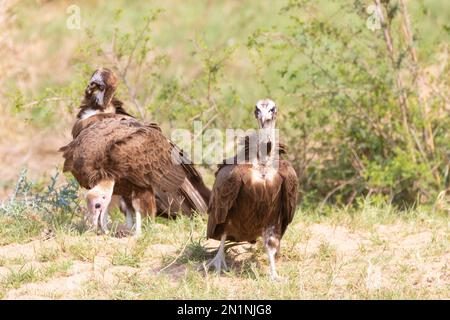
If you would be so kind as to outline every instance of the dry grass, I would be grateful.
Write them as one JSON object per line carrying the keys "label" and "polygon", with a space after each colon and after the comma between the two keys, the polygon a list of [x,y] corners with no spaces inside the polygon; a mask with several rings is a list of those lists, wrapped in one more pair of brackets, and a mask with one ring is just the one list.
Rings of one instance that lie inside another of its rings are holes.
{"label": "dry grass", "polygon": [[298,212],[282,243],[282,255],[278,265],[279,274],[283,277],[283,281],[274,283],[269,279],[267,258],[261,244],[232,247],[226,255],[231,270],[219,276],[214,273],[205,273],[202,264],[213,256],[217,242],[204,240],[205,219],[199,216],[192,221],[184,218],[170,221],[159,218],[155,224],[147,220],[146,231],[142,237],[119,239],[87,233],[75,235],[69,230],[59,230],[54,239],[44,241],[38,237],[32,237],[30,242],[21,245],[11,244],[0,247],[0,291],[4,299],[36,298],[115,299],[175,299],[180,298],[219,299],[252,299],[257,298],[280,299],[418,299],[449,298],[450,279],[449,252],[450,236],[447,217],[429,217],[422,219],[388,218],[386,223],[374,223],[366,212],[381,210],[376,208],[367,208],[353,221],[335,223],[344,212],[339,212],[327,217],[316,217],[305,212]]}

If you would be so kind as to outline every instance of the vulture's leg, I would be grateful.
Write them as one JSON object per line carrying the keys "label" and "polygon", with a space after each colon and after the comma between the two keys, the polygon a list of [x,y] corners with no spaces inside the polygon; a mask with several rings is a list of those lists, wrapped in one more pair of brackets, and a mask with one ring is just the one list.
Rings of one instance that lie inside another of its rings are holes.
{"label": "vulture's leg", "polygon": [[143,199],[146,210],[145,214],[148,216],[152,217],[152,222],[154,222],[156,218],[157,208],[155,195],[153,191],[154,190],[146,190]]}
{"label": "vulture's leg", "polygon": [[136,210],[135,213],[135,222],[136,220],[135,229],[135,234],[136,236],[140,236],[142,233],[142,221],[141,212],[138,210]]}
{"label": "vulture's leg", "polygon": [[121,197],[120,202],[120,209],[125,215],[126,222],[126,226],[130,231],[133,227],[133,216],[134,214],[132,206],[127,205],[127,202],[123,199],[125,198]]}
{"label": "vulture's leg", "polygon": [[270,266],[270,272],[272,280],[279,280],[280,278],[277,273],[276,270],[275,264],[275,260],[277,252],[279,249],[280,241],[274,232],[274,228],[270,227],[263,232],[263,239],[268,255]]}
{"label": "vulture's leg", "polygon": [[141,200],[138,194],[133,193],[132,200],[132,206],[134,211],[135,225],[135,236],[140,236],[142,233],[141,211],[142,212]]}
{"label": "vulture's leg", "polygon": [[213,265],[217,273],[220,274],[222,268],[222,266],[225,271],[228,269],[225,259],[225,254],[224,247],[226,239],[226,234],[224,233],[221,238],[221,242],[217,253],[215,257],[207,264],[206,265],[206,270],[210,270],[208,269]]}
{"label": "vulture's leg", "polygon": [[105,234],[109,234],[108,224],[109,210],[111,205],[111,201],[106,207],[105,210],[102,211],[100,215],[99,220],[101,231]]}
{"label": "vulture's leg", "polygon": [[135,214],[135,235],[138,236],[142,234],[142,214],[149,215],[154,219],[156,212],[156,202],[154,193],[151,188],[147,188],[144,190],[140,190],[136,192],[133,192],[132,199],[132,206],[134,210]]}
{"label": "vulture's leg", "polygon": [[134,212],[135,228],[135,236],[140,236],[142,233],[142,227],[141,208],[141,202],[139,198],[133,198],[132,203],[133,208]]}
{"label": "vulture's leg", "polygon": [[108,226],[108,209],[110,208],[106,208],[101,214],[100,219],[100,225],[101,229],[105,235],[109,233]]}
{"label": "vulture's leg", "polygon": [[129,230],[131,230],[133,227],[133,214],[132,209],[127,209],[126,212],[126,225]]}

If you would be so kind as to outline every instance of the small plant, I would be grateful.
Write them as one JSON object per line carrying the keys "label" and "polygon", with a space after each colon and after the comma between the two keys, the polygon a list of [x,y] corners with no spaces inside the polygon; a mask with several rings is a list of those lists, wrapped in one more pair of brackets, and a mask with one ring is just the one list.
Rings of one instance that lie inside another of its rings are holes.
{"label": "small plant", "polygon": [[10,288],[14,288],[14,289],[18,288],[22,285],[30,282],[34,282],[38,280],[39,276],[37,270],[31,267],[27,268],[23,267],[16,271],[14,270],[10,270],[10,271],[7,276],[6,276],[2,279],[1,284],[3,287]]}
{"label": "small plant", "polygon": [[318,248],[317,257],[318,255],[319,260],[324,261],[335,260],[336,258],[336,250],[332,245],[325,241],[321,242]]}
{"label": "small plant", "polygon": [[66,251],[73,257],[78,260],[88,262],[92,262],[97,254],[99,249],[93,244],[87,241],[80,240],[75,243],[68,244],[65,248],[65,252]]}
{"label": "small plant", "polygon": [[129,251],[130,250],[124,249],[126,250],[117,250],[114,254],[112,258],[112,264],[120,266],[121,265],[135,267],[139,267],[139,266],[141,259],[140,257],[136,255]]}
{"label": "small plant", "polygon": [[10,198],[0,203],[0,219],[4,221],[0,226],[0,243],[19,242],[37,236],[46,228],[53,229],[63,227],[72,226],[73,218],[80,210],[80,205],[78,192],[79,186],[75,179],[68,179],[67,183],[57,185],[59,174],[57,171],[50,179],[50,183],[44,187],[27,179],[27,172],[25,168],[20,174],[18,181]]}
{"label": "small plant", "polygon": [[43,247],[38,251],[37,256],[37,260],[40,262],[48,262],[56,260],[59,257],[60,253],[57,247]]}
{"label": "small plant", "polygon": [[49,279],[58,275],[65,275],[72,265],[72,261],[56,261],[58,262],[53,262],[48,265],[39,271],[39,281],[43,281]]}

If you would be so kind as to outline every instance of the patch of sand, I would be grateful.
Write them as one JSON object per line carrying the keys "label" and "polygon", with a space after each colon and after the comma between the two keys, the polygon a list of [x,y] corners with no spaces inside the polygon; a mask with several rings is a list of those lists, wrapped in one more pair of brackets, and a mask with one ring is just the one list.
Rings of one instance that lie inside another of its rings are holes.
{"label": "patch of sand", "polygon": [[[433,233],[429,231],[408,230],[407,226],[396,225],[386,226],[377,226],[373,232],[353,232],[343,226],[336,226],[324,224],[315,224],[307,225],[299,224],[295,226],[301,232],[307,232],[309,236],[294,245],[292,250],[299,250],[300,256],[293,255],[294,259],[317,259],[321,244],[325,243],[334,248],[336,257],[314,263],[310,268],[320,268],[314,272],[316,279],[325,279],[329,276],[321,269],[326,265],[333,270],[329,292],[346,297],[346,287],[350,282],[355,283],[355,279],[361,278],[361,285],[366,287],[369,292],[395,284],[397,275],[405,268],[409,269],[407,282],[413,287],[450,287],[450,252],[428,256],[427,251],[433,240]],[[127,277],[157,277],[161,274],[168,275],[172,285],[184,278],[188,269],[186,265],[172,259],[163,263],[161,257],[168,256],[178,257],[180,248],[170,244],[150,244],[146,249],[138,267],[112,265],[112,258],[115,250],[131,250],[136,243],[136,238],[115,238],[104,236],[93,236],[86,240],[100,249],[91,263],[74,260],[67,271],[48,280],[34,283],[25,283],[17,289],[11,289],[5,293],[4,299],[74,299],[82,297],[88,283],[99,283],[111,288]],[[33,267],[38,271],[52,262],[39,263],[37,257],[40,249],[61,245],[61,239],[55,238],[44,242],[38,240],[23,244],[12,244],[0,247],[0,255],[4,260],[5,265],[0,267],[0,281],[13,269]],[[259,243],[255,245],[246,244],[233,247],[227,252],[227,260],[232,269],[249,268],[244,263],[251,258],[258,268],[268,269],[266,256]],[[204,276],[224,290],[228,296],[235,297],[245,281],[252,281],[246,278],[219,277],[209,274]],[[75,236],[65,236],[62,240],[66,246],[83,240]],[[370,238],[375,235],[385,241],[388,245],[376,246]],[[208,252],[217,248],[218,241],[206,241],[206,248]],[[282,244],[282,256],[278,263],[291,260],[287,251],[283,259],[283,250],[288,250],[288,246]],[[25,259],[25,265],[12,264],[7,265],[8,259]],[[307,276],[309,267],[306,263],[298,272]],[[197,269],[203,274],[200,261]],[[170,266],[160,273],[161,269]]]}

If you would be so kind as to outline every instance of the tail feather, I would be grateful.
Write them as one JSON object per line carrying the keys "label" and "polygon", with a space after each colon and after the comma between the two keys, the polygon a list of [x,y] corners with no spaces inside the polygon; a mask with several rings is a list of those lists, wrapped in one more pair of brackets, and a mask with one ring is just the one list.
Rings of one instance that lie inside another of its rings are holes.
{"label": "tail feather", "polygon": [[206,213],[208,204],[209,198],[205,199],[199,190],[192,184],[190,180],[186,178],[178,190],[173,192],[163,192],[159,190],[155,191],[156,195],[158,214],[161,215],[174,216],[179,212],[190,217],[194,211],[201,213]]}
{"label": "tail feather", "polygon": [[[166,204],[171,203],[173,208],[176,210],[181,210],[183,214],[190,216],[193,210],[200,213],[206,213],[207,211],[209,200],[211,195],[211,191],[205,184],[201,175],[182,150],[177,147],[174,143],[170,141],[172,145],[178,152],[183,170],[186,175],[186,178],[177,191],[167,195],[165,201],[160,201]],[[173,209],[169,209],[173,214]]]}
{"label": "tail feather", "polygon": [[189,204],[190,208],[200,213],[206,213],[207,211],[209,198],[205,199],[202,195],[200,191],[193,185],[189,179],[186,179],[180,188],[180,191],[183,196]]}

